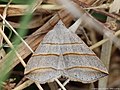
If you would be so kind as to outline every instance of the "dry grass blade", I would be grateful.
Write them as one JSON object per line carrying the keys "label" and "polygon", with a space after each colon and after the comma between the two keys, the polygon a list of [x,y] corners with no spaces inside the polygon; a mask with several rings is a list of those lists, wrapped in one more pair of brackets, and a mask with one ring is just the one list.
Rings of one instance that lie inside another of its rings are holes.
{"label": "dry grass blade", "polygon": [[59,10],[63,8],[62,6],[56,4],[52,4],[44,5],[45,4],[41,5],[41,8],[51,10]]}
{"label": "dry grass blade", "polygon": [[[90,49],[94,49],[100,46],[109,40],[110,39],[106,38],[98,42],[91,46],[90,45]],[[119,29],[116,33],[115,31],[115,36],[116,36],[120,35],[120,31]]]}
{"label": "dry grass blade", "polygon": [[92,5],[96,5],[100,0],[96,0]]}

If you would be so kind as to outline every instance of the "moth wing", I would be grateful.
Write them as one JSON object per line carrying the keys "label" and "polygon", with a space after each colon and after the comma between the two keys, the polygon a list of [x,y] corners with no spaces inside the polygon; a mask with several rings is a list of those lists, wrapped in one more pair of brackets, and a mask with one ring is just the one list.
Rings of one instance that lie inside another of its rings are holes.
{"label": "moth wing", "polygon": [[65,72],[65,76],[69,78],[74,81],[79,81],[85,83],[89,83],[97,80],[102,77],[107,75],[108,73],[106,68],[102,62],[96,55],[93,51],[89,49],[89,48],[76,34],[71,32],[63,25],[62,24],[60,28],[62,28],[61,30],[62,34],[61,38],[64,39],[64,45],[61,46],[61,51],[63,55],[64,63],[65,69],[64,67]]}
{"label": "moth wing", "polygon": [[61,76],[61,71],[57,71],[59,70],[57,69],[61,67],[59,66],[63,67],[60,65],[58,64],[62,64],[59,56],[61,52],[59,51],[61,51],[59,45],[55,46],[57,45],[53,45],[49,44],[52,42],[53,43],[57,43],[59,42],[54,30],[51,30],[44,38],[40,45],[38,47],[35,52],[32,56],[28,62],[26,67],[25,70],[26,77],[33,80],[38,81],[41,83],[45,83],[50,81],[50,82],[54,80],[54,78],[57,78]]}
{"label": "moth wing", "polygon": [[72,69],[66,70],[66,72],[65,76],[69,78],[70,80],[75,81],[76,81],[84,83],[90,83],[94,82],[107,75],[109,74],[105,73],[92,69],[88,68],[70,68]]}
{"label": "moth wing", "polygon": [[77,56],[73,55],[67,56],[68,55],[64,56],[64,60],[66,68],[65,69],[65,76],[69,78],[74,81],[77,81],[85,83],[90,83],[96,81],[100,78],[105,76],[109,74],[108,73],[107,70],[103,64],[97,57],[93,56]]}
{"label": "moth wing", "polygon": [[[88,47],[81,39],[74,35],[73,39],[74,38],[75,38],[82,42],[81,44],[76,44],[72,45],[74,44],[68,46],[64,46],[64,48],[67,48],[66,51],[65,50],[63,54],[64,56],[65,70],[67,75],[65,76],[68,77],[72,80],[75,81],[79,81],[85,83],[90,83],[95,81],[102,77],[106,76],[107,75],[108,75],[107,69],[106,68],[102,62],[96,55],[93,51],[88,48]],[[62,50],[64,50],[63,48]]]}
{"label": "moth wing", "polygon": [[55,79],[60,77],[61,76],[61,72],[51,68],[47,68],[43,69],[39,69],[29,72],[31,73],[26,74],[26,77],[31,80],[39,82],[41,84],[43,84],[47,82],[53,82],[54,80]]}

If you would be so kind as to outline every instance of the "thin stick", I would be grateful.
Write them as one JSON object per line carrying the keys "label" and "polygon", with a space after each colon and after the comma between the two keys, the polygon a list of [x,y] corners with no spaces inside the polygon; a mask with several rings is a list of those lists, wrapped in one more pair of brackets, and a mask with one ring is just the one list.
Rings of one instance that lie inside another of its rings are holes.
{"label": "thin stick", "polygon": [[38,82],[35,82],[35,83],[39,89],[40,90],[44,90]]}
{"label": "thin stick", "polygon": [[58,84],[63,90],[67,90],[65,88],[58,79],[55,79],[55,80]]}
{"label": "thin stick", "polygon": [[96,0],[92,5],[93,5],[97,4],[100,0]]}
{"label": "thin stick", "polygon": [[0,15],[0,16],[11,29],[12,31],[13,29],[13,31],[20,39],[29,49],[33,54],[34,52],[31,48],[22,38],[11,25],[7,22],[1,14]]}
{"label": "thin stick", "polygon": [[[63,86],[67,85],[68,82],[69,84],[70,79],[67,79],[63,84]],[[57,89],[60,90],[61,90],[61,88]]]}
{"label": "thin stick", "polygon": [[26,79],[27,78],[23,77],[16,86],[16,87],[22,84]]}
{"label": "thin stick", "polygon": [[92,45],[92,43],[88,37],[86,32],[84,28],[83,27],[79,27],[85,37],[86,40],[88,45]]}
{"label": "thin stick", "polygon": [[[7,11],[9,6],[12,1],[13,0],[9,0],[9,1],[5,8],[4,7],[3,16],[4,20],[5,19],[7,15]],[[3,24],[2,29],[4,32],[5,24],[4,26],[5,23],[3,19]]]}
{"label": "thin stick", "polygon": [[40,5],[41,7],[41,2],[42,4],[43,0],[36,0],[35,4],[34,4],[31,12],[33,13]]}
{"label": "thin stick", "polygon": [[17,52],[12,44],[4,33],[0,27],[0,32],[3,37],[8,44],[14,51],[17,56],[24,67],[27,65],[25,63],[19,54]]}
{"label": "thin stick", "polygon": [[11,90],[22,90],[27,87],[34,83],[33,81],[29,80],[25,81],[24,83],[13,89]]}
{"label": "thin stick", "polygon": [[63,86],[67,85],[68,82],[69,84],[70,79],[67,79],[63,84]]}
{"label": "thin stick", "polygon": [[94,49],[100,46],[109,40],[110,39],[104,39],[100,41],[89,47],[90,49]]}

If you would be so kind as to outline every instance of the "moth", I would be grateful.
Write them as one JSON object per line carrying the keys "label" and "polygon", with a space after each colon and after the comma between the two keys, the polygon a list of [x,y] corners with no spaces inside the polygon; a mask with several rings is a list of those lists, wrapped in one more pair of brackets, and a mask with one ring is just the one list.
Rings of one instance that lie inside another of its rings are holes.
{"label": "moth", "polygon": [[105,76],[108,75],[108,72],[106,68],[102,62],[96,55],[76,34],[72,32],[68,29],[65,26],[62,22],[61,19],[54,27],[51,31],[48,32],[38,47],[35,52],[32,56],[28,62],[24,72],[26,77],[31,80],[39,82],[41,84],[43,84],[47,82],[52,82],[55,80],[53,79],[59,78],[62,76],[68,78],[72,81],[76,81],[84,83],[91,83],[99,79],[100,78]]}

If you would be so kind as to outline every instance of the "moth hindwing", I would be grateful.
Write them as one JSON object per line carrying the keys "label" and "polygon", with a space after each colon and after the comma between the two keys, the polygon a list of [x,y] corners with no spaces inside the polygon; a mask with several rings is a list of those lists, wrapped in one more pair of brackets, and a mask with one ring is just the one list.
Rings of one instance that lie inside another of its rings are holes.
{"label": "moth hindwing", "polygon": [[28,62],[26,67],[25,70],[26,77],[35,81],[37,81],[41,83],[51,82],[54,81],[55,78],[60,78],[58,77],[64,76],[68,78],[73,81],[77,81],[85,83],[90,83],[95,81],[102,77],[106,76],[108,74],[107,70],[101,61],[92,50],[90,50],[88,46],[74,33],[73,33],[65,27],[61,20],[55,25],[55,26],[52,30],[47,33],[43,40],[38,47],[35,52],[32,56]]}

